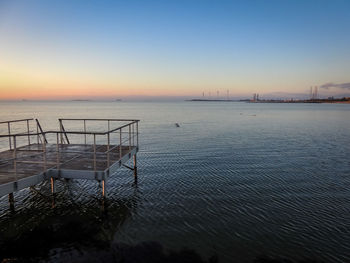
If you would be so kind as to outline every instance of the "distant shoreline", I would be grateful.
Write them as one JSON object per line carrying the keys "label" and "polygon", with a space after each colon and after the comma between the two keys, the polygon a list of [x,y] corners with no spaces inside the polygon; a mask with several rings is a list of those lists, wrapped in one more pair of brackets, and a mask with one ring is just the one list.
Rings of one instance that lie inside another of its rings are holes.
{"label": "distant shoreline", "polygon": [[233,100],[213,99],[194,99],[186,100],[184,101],[204,102],[238,102],[259,103],[331,103],[346,104],[350,104],[350,98],[343,98],[339,99],[315,99],[309,100],[311,99],[305,100],[292,100],[294,99],[286,100],[273,100],[275,99],[267,100],[253,100],[247,99],[237,100]]}

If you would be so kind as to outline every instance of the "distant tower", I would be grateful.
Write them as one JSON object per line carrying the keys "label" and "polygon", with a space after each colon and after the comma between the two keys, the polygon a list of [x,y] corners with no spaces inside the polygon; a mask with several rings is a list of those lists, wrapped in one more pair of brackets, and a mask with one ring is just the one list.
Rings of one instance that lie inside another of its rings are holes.
{"label": "distant tower", "polygon": [[310,90],[310,99],[313,99],[313,89],[311,85]]}
{"label": "distant tower", "polygon": [[205,97],[204,91],[202,94],[202,97]]}
{"label": "distant tower", "polygon": [[217,91],[217,99],[219,99],[219,91]]}
{"label": "distant tower", "polygon": [[315,99],[319,98],[318,97],[318,88],[319,87],[315,86]]}
{"label": "distant tower", "polygon": [[257,94],[256,100],[259,101],[259,94]]}

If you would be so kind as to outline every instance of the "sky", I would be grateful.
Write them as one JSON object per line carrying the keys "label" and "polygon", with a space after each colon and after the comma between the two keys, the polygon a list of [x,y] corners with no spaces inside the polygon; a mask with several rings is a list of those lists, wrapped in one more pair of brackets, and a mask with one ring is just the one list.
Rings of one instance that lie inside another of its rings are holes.
{"label": "sky", "polygon": [[115,98],[138,96],[161,96],[187,97],[216,96],[226,96],[228,89],[230,97],[250,96],[254,93],[264,94],[283,93],[308,94],[311,86],[320,86],[332,83],[331,87],[319,88],[319,93],[336,95],[350,92],[346,84],[350,82],[350,1],[328,0],[312,0],[224,1],[205,0],[123,1],[69,1],[0,0],[0,99],[70,99]]}

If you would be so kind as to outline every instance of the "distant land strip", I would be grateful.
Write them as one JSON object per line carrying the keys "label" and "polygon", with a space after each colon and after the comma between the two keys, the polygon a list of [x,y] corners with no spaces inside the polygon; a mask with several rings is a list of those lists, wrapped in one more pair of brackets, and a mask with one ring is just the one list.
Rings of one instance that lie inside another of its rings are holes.
{"label": "distant land strip", "polygon": [[345,97],[343,98],[337,98],[317,99],[284,99],[286,100],[280,99],[255,99],[257,100],[249,99],[234,100],[226,99],[195,99],[185,100],[188,101],[194,101],[217,102],[239,102],[260,103],[349,103],[350,105],[350,97]]}

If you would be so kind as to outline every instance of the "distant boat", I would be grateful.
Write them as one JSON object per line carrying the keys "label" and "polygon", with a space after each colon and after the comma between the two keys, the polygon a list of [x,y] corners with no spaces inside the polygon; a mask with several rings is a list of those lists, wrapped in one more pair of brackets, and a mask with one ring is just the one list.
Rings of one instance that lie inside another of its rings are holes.
{"label": "distant boat", "polygon": [[181,126],[177,123],[175,123],[176,128],[177,127],[179,127]]}

